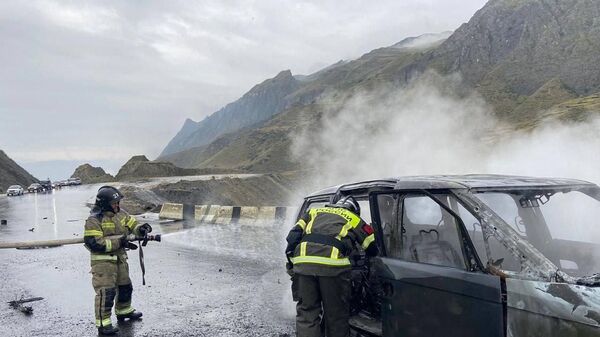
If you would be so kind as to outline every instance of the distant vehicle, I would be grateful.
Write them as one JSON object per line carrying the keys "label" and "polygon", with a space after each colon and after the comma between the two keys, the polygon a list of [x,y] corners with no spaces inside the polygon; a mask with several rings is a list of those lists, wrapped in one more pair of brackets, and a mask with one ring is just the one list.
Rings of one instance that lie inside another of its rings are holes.
{"label": "distant vehicle", "polygon": [[76,185],[81,185],[81,179],[79,178],[69,178],[67,181],[67,183],[69,186]]}
{"label": "distant vehicle", "polygon": [[[597,259],[600,254],[600,241],[597,234],[600,215],[600,186],[577,180],[488,175],[467,175],[463,176],[427,176],[394,178],[341,185],[316,192],[306,197],[299,213],[334,202],[345,196],[354,196],[359,202],[363,219],[372,224],[380,256],[368,259],[363,254],[353,257],[351,336],[473,337],[477,336],[504,337],[544,336],[551,337],[600,336],[600,271]],[[324,248],[315,245],[308,242],[307,250]]]}
{"label": "distant vehicle", "polygon": [[52,183],[49,179],[47,180],[43,180],[38,183],[42,186],[42,187],[44,191],[51,191],[53,187],[52,184]]}
{"label": "distant vehicle", "polygon": [[44,187],[38,183],[32,183],[28,188],[28,192],[31,193],[35,193],[44,191]]}
{"label": "distant vehicle", "polygon": [[62,184],[62,181],[54,181],[52,184],[52,188],[57,189],[55,188],[60,188],[65,185]]}
{"label": "distant vehicle", "polygon": [[19,185],[12,185],[7,189],[6,194],[8,196],[19,196],[24,194],[24,188]]}

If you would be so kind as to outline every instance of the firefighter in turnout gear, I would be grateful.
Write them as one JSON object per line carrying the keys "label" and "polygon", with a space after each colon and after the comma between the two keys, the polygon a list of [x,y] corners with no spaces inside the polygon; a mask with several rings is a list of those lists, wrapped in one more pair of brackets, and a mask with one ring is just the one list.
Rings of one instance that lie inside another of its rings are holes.
{"label": "firefighter in turnout gear", "polygon": [[321,337],[321,319],[325,324],[326,336],[331,337],[349,337],[349,327],[351,284],[351,263],[349,257],[356,246],[361,246],[370,257],[378,254],[373,228],[360,218],[360,206],[353,197],[347,196],[334,204],[308,210],[298,221],[287,236],[286,254],[291,262],[297,305],[296,327],[298,337]]}
{"label": "firefighter in turnout gear", "polygon": [[132,286],[129,274],[126,249],[137,249],[136,245],[128,241],[126,236],[130,234],[142,236],[153,229],[147,224],[140,225],[135,218],[120,209],[120,202],[123,196],[116,188],[109,186],[103,186],[98,191],[95,203],[85,224],[84,238],[85,246],[91,253],[91,266],[92,282],[95,292],[95,312],[96,324],[99,334],[111,335],[118,333],[118,328],[114,327],[111,321],[111,315],[113,303],[115,307],[115,313],[119,322],[125,319],[136,320],[142,318],[142,313],[137,311],[131,306]]}

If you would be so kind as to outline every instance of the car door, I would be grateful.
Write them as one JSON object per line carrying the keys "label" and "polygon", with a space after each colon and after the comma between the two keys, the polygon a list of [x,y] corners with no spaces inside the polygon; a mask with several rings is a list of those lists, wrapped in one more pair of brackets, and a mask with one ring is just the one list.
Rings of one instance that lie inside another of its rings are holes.
{"label": "car door", "polygon": [[418,336],[422,337],[439,336],[481,336],[494,337],[505,336],[505,308],[502,298],[502,283],[499,277],[474,270],[473,265],[478,259],[473,259],[469,240],[462,223],[456,216],[456,212],[447,211],[449,203],[444,204],[441,200],[452,197],[448,194],[434,197],[426,192],[371,193],[370,199],[373,221],[377,234],[377,241],[382,249],[381,257],[373,259],[372,270],[382,282],[383,292],[381,315],[383,336]]}

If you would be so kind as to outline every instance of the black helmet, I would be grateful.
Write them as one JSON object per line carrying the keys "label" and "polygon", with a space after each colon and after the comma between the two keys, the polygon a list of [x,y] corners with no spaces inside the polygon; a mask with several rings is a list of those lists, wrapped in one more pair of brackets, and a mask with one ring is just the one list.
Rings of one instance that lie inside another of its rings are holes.
{"label": "black helmet", "polygon": [[98,191],[95,202],[95,205],[100,208],[101,211],[112,211],[113,209],[111,205],[112,203],[119,202],[123,199],[124,195],[120,191],[114,187],[110,186],[102,186]]}
{"label": "black helmet", "polygon": [[350,196],[346,196],[335,203],[334,207],[344,208],[360,216],[360,206],[359,204],[354,197]]}

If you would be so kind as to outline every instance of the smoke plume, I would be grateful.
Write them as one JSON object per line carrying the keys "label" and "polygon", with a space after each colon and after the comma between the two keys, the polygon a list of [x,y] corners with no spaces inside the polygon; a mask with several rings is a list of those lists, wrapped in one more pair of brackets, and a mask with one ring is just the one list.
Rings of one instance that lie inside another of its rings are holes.
{"label": "smoke plume", "polygon": [[319,105],[322,115],[321,122],[295,135],[292,151],[298,160],[318,172],[311,180],[317,188],[339,183],[406,175],[487,173],[574,178],[600,182],[600,118],[596,117],[581,123],[549,122],[530,132],[516,131],[495,118],[491,107],[474,91],[466,91],[459,76],[440,76],[430,71],[403,88],[389,86],[347,95],[340,99],[340,93],[323,98]]}

